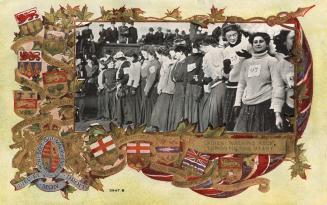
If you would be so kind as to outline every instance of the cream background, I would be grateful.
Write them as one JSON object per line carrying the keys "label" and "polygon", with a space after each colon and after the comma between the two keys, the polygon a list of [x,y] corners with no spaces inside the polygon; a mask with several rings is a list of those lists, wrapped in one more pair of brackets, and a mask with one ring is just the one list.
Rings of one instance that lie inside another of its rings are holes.
{"label": "cream background", "polygon": [[[327,2],[323,0],[269,0],[221,0],[217,1],[207,0],[193,0],[185,1],[175,0],[157,1],[153,0],[127,1],[116,1],[110,0],[100,1],[52,0],[8,1],[0,0],[0,61],[1,65],[0,84],[0,136],[1,140],[0,147],[0,204],[81,204],[213,204],[236,205],[242,204],[279,205],[320,205],[327,204],[327,153],[326,129],[327,125],[327,95],[325,81],[326,76],[327,52]],[[17,64],[16,55],[10,49],[14,35],[18,30],[14,17],[15,13],[36,6],[41,13],[49,10],[51,5],[57,9],[60,3],[65,6],[67,2],[72,5],[88,5],[89,11],[94,12],[96,17],[99,15],[101,5],[107,9],[112,8],[118,8],[124,4],[128,7],[140,7],[146,11],[145,16],[163,16],[167,9],[171,10],[179,6],[184,18],[196,14],[208,14],[213,3],[219,8],[226,7],[225,15],[234,15],[246,17],[274,15],[282,11],[294,11],[299,7],[304,7],[316,5],[305,17],[299,19],[307,37],[313,54],[314,66],[314,98],[310,120],[301,142],[305,142],[306,155],[312,168],[307,174],[307,182],[298,178],[291,180],[289,168],[291,164],[287,161],[273,171],[265,176],[271,180],[271,190],[265,194],[258,191],[256,187],[252,187],[239,195],[225,199],[214,199],[202,196],[187,189],[178,188],[167,183],[152,180],[129,168],[125,168],[122,172],[103,180],[105,192],[96,191],[92,188],[87,192],[78,191],[70,195],[69,201],[61,197],[59,193],[49,193],[43,192],[34,187],[28,188],[15,192],[9,182],[13,177],[15,170],[11,168],[11,161],[17,150],[10,150],[8,146],[12,143],[11,136],[11,127],[21,120],[13,111],[13,97],[12,90],[18,89],[18,84],[14,80],[14,69]],[[109,188],[124,188],[126,192],[109,192]]]}

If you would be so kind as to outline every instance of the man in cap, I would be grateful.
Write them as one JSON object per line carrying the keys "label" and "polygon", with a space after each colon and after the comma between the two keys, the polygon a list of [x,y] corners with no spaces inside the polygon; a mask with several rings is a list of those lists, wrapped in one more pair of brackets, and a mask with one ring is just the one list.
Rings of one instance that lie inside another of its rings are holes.
{"label": "man in cap", "polygon": [[128,36],[128,44],[133,44],[137,43],[138,35],[137,30],[134,26],[134,22],[132,21],[131,20],[130,24]]}
{"label": "man in cap", "polygon": [[154,44],[155,39],[154,36],[154,32],[153,34],[154,30],[151,26],[149,29],[149,33],[146,34],[145,38],[144,43],[147,44],[151,45]]}
{"label": "man in cap", "polygon": [[164,39],[164,35],[162,31],[162,28],[160,27],[158,27],[156,33],[154,34],[155,44],[159,45],[163,45]]}
{"label": "man in cap", "polygon": [[105,37],[106,42],[113,43],[117,43],[118,39],[118,31],[116,27],[115,28],[115,23],[116,22],[112,21],[110,27],[106,29],[106,39]]}
{"label": "man in cap", "polygon": [[129,29],[126,25],[126,22],[122,22],[122,24],[123,25],[119,26],[118,31],[119,36],[118,37],[119,43],[124,44],[128,43],[127,42],[128,37],[129,33]]}

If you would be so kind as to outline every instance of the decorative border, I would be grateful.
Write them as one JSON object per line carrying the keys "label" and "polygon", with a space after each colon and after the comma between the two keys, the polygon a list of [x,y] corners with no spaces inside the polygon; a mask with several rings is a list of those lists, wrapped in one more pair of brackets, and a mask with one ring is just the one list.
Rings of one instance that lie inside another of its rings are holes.
{"label": "decorative border", "polygon": [[[246,19],[234,16],[224,16],[224,9],[219,9],[212,5],[209,15],[197,15],[187,18],[182,18],[180,9],[167,10],[163,18],[142,16],[145,12],[139,8],[129,8],[122,7],[118,9],[106,10],[101,6],[101,16],[91,20],[94,14],[88,11],[88,6],[68,6],[59,8],[56,12],[51,6],[50,12],[46,12],[41,21],[35,8],[18,13],[15,18],[23,18],[19,25],[20,32],[15,34],[14,43],[11,47],[16,54],[27,44],[32,44],[34,49],[41,49],[43,64],[56,67],[54,71],[42,73],[43,79],[46,73],[52,79],[56,79],[61,76],[66,75],[63,79],[51,81],[54,87],[49,89],[40,75],[30,79],[23,75],[19,68],[15,70],[15,79],[21,86],[22,92],[34,92],[38,94],[38,107],[37,111],[24,112],[23,120],[12,128],[14,144],[10,148],[19,150],[13,160],[13,167],[18,169],[11,183],[14,185],[37,173],[37,165],[35,157],[35,152],[46,136],[53,136],[63,144],[65,151],[65,165],[63,169],[67,175],[71,174],[79,177],[74,181],[66,177],[67,185],[61,189],[65,197],[76,189],[70,185],[82,180],[85,187],[89,185],[98,190],[104,190],[100,179],[110,176],[122,170],[126,164],[152,178],[160,180],[171,181],[173,185],[180,187],[187,187],[203,195],[219,198],[232,196],[241,192],[250,186],[259,185],[259,190],[265,192],[269,190],[269,179],[256,178],[273,169],[285,160],[293,161],[291,177],[299,176],[305,180],[305,170],[310,169],[303,154],[303,144],[296,145],[302,134],[309,116],[312,94],[312,59],[309,48],[297,18],[302,17],[314,6],[299,9],[294,12],[283,12],[267,18],[257,17]],[[297,84],[295,94],[299,102],[296,102],[297,111],[296,116],[296,136],[287,134],[271,134],[263,136],[256,133],[224,133],[223,129],[208,130],[200,138],[198,133],[194,133],[194,126],[182,123],[175,132],[169,133],[143,134],[142,127],[125,132],[111,124],[112,129],[108,132],[101,126],[92,126],[85,133],[77,133],[73,131],[74,119],[74,94],[80,85],[75,77],[74,68],[75,24],[79,22],[92,21],[112,21],[117,21],[154,22],[191,22],[205,28],[208,24],[221,22],[256,23],[265,23],[271,26],[278,25],[289,28],[286,24],[296,24],[296,39],[293,62],[296,66],[296,80]],[[226,151],[220,147],[221,143],[235,143],[241,137],[243,142],[266,140],[272,145],[280,143],[284,150],[276,155],[269,155],[260,150],[261,156],[250,149],[247,154],[237,154],[237,145],[233,156],[225,155]],[[193,153],[197,154],[205,159],[205,168],[200,175],[194,168],[183,166],[185,158]],[[57,39],[64,49],[57,47],[61,60],[54,56],[51,41],[41,35],[43,30],[63,33],[65,37]],[[235,173],[236,178],[228,178],[225,172],[220,171],[224,165],[220,159],[224,159],[227,164],[241,162],[252,172],[245,174],[239,173],[238,166],[225,166],[226,170]],[[158,148],[163,146],[172,147],[177,141],[179,153],[165,153],[161,154]],[[92,155],[94,149],[102,146],[110,142],[110,149],[105,147],[100,157]],[[133,155],[126,151],[135,147],[146,150]],[[302,58],[308,58],[308,65],[303,65]],[[47,67],[43,66],[42,71],[46,71]],[[50,91],[59,88],[54,92]],[[56,177],[51,180],[56,181]]]}

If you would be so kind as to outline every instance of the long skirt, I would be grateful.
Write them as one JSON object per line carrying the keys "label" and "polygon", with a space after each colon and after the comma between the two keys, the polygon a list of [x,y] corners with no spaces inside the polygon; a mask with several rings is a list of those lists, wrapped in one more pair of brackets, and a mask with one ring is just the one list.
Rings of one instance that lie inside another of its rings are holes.
{"label": "long skirt", "polygon": [[136,90],[136,93],[133,95],[132,96],[131,92],[127,94],[126,99],[126,122],[129,123],[133,123],[137,124],[139,121],[139,117],[138,117],[140,113],[140,101],[141,95],[140,97],[140,92],[137,92],[139,90]]}
{"label": "long skirt", "polygon": [[239,132],[272,132],[276,130],[275,121],[275,117],[273,109],[269,109],[271,105],[271,101],[270,99],[255,105],[250,105],[242,104],[239,116],[236,122],[235,126],[234,131]]}
{"label": "long skirt", "polygon": [[160,132],[161,131],[168,131],[168,130],[169,110],[171,106],[173,97],[173,94],[161,93],[158,97],[152,113],[151,120],[151,125],[158,128]]}
{"label": "long skirt", "polygon": [[146,78],[141,78],[139,88],[140,88],[141,96],[141,102],[145,96],[144,95],[144,90],[146,83]]}
{"label": "long skirt", "polygon": [[110,91],[106,91],[106,92],[105,96],[108,108],[108,113],[104,116],[109,120],[113,120],[115,119],[116,103],[117,99],[116,98],[116,92],[114,91],[108,92]]}
{"label": "long skirt", "polygon": [[188,83],[186,87],[185,98],[185,119],[189,121],[188,122],[193,124],[198,122],[199,116],[199,96],[201,95],[202,89],[201,87],[195,84],[190,84]]}
{"label": "long skirt", "polygon": [[209,125],[210,123],[212,127],[215,128],[223,126],[223,118],[225,97],[226,89],[224,83],[221,83],[211,89],[210,95],[209,110]]}
{"label": "long skirt", "polygon": [[168,127],[169,131],[176,130],[178,126],[178,124],[184,119],[184,115],[185,97],[185,87],[183,83],[184,82],[176,82],[175,85],[175,91],[173,97],[172,102],[169,113],[169,120]]}
{"label": "long skirt", "polygon": [[150,90],[147,97],[146,97],[143,89],[142,94],[143,92],[142,96],[141,113],[139,122],[142,124],[144,124],[147,126],[151,126],[151,117],[154,105],[155,105],[158,95],[156,91],[157,91],[156,87],[154,85]]}
{"label": "long skirt", "polygon": [[204,93],[204,95],[201,99],[199,106],[199,115],[198,130],[199,132],[203,132],[208,128],[209,122],[209,107],[210,93]]}
{"label": "long skirt", "polygon": [[100,90],[102,91],[98,91],[97,106],[98,110],[97,111],[97,117],[98,119],[104,117],[104,118],[109,115],[109,110],[107,104],[108,104],[106,96],[106,92],[105,89]]}
{"label": "long skirt", "polygon": [[237,88],[226,88],[225,102],[224,107],[224,119],[225,127],[227,131],[233,131],[233,130],[235,126],[235,118],[233,112],[233,108],[235,101],[236,94]]}

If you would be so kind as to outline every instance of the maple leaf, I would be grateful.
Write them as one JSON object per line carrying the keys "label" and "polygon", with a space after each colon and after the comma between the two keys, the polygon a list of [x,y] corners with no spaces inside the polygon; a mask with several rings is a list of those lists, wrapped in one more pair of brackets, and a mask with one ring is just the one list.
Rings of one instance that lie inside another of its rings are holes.
{"label": "maple leaf", "polygon": [[183,122],[179,123],[179,124],[176,130],[176,133],[181,134],[189,133],[193,133],[195,129],[196,125],[187,123],[188,122]]}
{"label": "maple leaf", "polygon": [[206,17],[195,16],[193,20],[192,19],[192,23],[193,23],[200,26],[200,27],[204,28],[208,28],[209,21],[210,20]]}
{"label": "maple leaf", "polygon": [[212,129],[207,129],[203,135],[206,138],[218,137],[222,135],[225,129],[224,127],[218,127],[220,128]]}
{"label": "maple leaf", "polygon": [[292,179],[298,176],[299,176],[303,179],[305,179],[307,178],[305,170],[311,169],[311,166],[305,162],[308,161],[304,155],[305,149],[303,148],[304,144],[303,143],[296,145],[295,153],[295,157],[293,165],[292,165],[289,169],[293,170],[291,172],[291,177]]}
{"label": "maple leaf", "polygon": [[182,19],[181,14],[181,10],[180,12],[179,8],[180,7],[176,8],[171,11],[170,12],[167,8],[167,12],[165,13],[166,17],[170,17],[178,20]]}
{"label": "maple leaf", "polygon": [[131,9],[134,15],[137,16],[144,14],[145,12],[139,8],[133,8]]}
{"label": "maple leaf", "polygon": [[100,9],[101,14],[101,18],[103,21],[107,21],[111,19],[112,19],[113,15],[111,10],[105,10],[103,6],[101,6]]}
{"label": "maple leaf", "polygon": [[71,29],[73,26],[73,22],[72,18],[68,18],[70,17],[66,18],[62,18],[61,20],[61,24],[63,28],[67,29]]}
{"label": "maple leaf", "polygon": [[76,17],[77,16],[79,20],[86,21],[90,19],[93,15],[93,13],[92,12],[88,12],[88,7],[85,5],[84,5],[81,11],[77,11],[76,13]]}
{"label": "maple leaf", "polygon": [[118,16],[123,14],[126,10],[125,5],[124,6],[118,9],[113,9],[113,15],[114,15]]}
{"label": "maple leaf", "polygon": [[306,94],[308,90],[308,89],[306,85],[305,84],[301,84],[301,85],[297,87],[298,93],[299,93],[298,97],[299,95],[299,100],[301,101],[305,99],[307,99],[310,97]]}
{"label": "maple leaf", "polygon": [[94,188],[99,191],[103,191],[101,192],[105,191],[103,189],[103,185],[99,179],[92,179],[92,182],[91,180],[90,185]]}
{"label": "maple leaf", "polygon": [[223,13],[224,13],[225,8],[221,9],[217,9],[214,5],[212,5],[211,12],[209,15],[211,19],[212,18],[214,20],[219,20],[224,19]]}
{"label": "maple leaf", "polygon": [[58,16],[57,11],[56,13],[51,5],[50,12],[51,13],[45,12],[45,16],[44,16],[45,18],[48,23],[53,25],[57,20],[58,17],[57,14]]}
{"label": "maple leaf", "polygon": [[66,13],[71,16],[76,16],[76,14],[80,11],[79,6],[80,5],[73,7],[71,7],[68,3],[66,6]]}
{"label": "maple leaf", "polygon": [[314,7],[315,7],[315,5],[311,5],[313,6],[302,8],[298,8],[297,11],[294,12],[294,17],[300,16],[304,17],[305,14]]}

